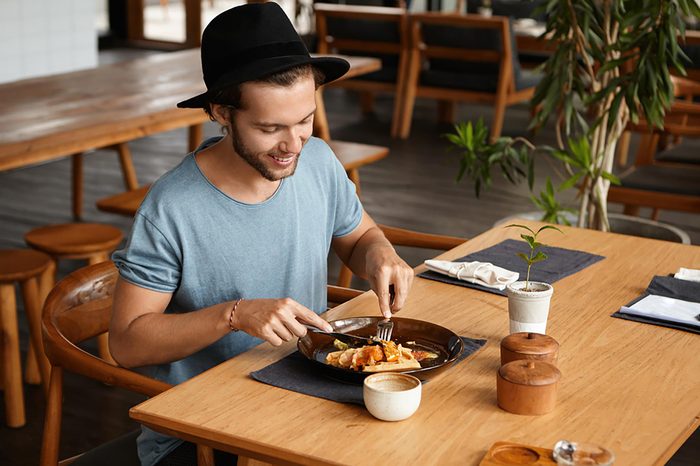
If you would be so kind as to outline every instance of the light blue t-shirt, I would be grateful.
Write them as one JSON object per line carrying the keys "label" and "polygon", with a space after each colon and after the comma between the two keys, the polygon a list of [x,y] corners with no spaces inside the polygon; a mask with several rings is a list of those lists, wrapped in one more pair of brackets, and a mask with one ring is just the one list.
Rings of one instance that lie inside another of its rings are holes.
{"label": "light blue t-shirt", "polygon": [[[348,178],[342,166],[324,141],[312,137],[303,148],[294,175],[282,180],[277,190],[269,199],[257,204],[246,204],[229,197],[212,184],[199,169],[194,154],[190,154],[177,166],[154,183],[136,215],[126,247],[114,253],[113,258],[123,279],[144,288],[173,294],[165,313],[182,313],[237,299],[276,298],[289,297],[318,313],[326,310],[327,259],[332,238],[349,234],[360,224],[362,209],[353,184]],[[181,361],[144,368],[151,377],[173,384],[178,384],[262,342],[243,332],[235,332]],[[143,465],[153,465],[178,445],[180,441],[144,428],[138,440],[139,455]],[[204,142],[196,152],[216,142],[221,138],[213,138]]]}

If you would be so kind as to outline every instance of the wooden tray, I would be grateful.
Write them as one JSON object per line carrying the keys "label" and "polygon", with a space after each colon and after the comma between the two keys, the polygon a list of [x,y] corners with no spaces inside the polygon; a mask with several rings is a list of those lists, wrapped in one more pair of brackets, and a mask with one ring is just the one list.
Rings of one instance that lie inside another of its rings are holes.
{"label": "wooden tray", "polygon": [[556,466],[556,462],[552,458],[552,449],[501,441],[493,444],[485,456],[479,464],[481,466],[502,466],[525,465],[548,466]]}

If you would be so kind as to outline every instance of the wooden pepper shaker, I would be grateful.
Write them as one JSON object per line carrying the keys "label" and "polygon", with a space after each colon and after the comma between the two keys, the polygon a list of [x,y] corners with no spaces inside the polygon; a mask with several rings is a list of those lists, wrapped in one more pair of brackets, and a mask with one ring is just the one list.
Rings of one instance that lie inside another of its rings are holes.
{"label": "wooden pepper shaker", "polygon": [[547,362],[532,360],[517,360],[504,364],[499,370],[497,376],[497,394],[498,404],[502,409],[516,414],[537,415],[548,413],[554,409],[556,402],[556,395],[561,373],[555,366]]}
{"label": "wooden pepper shaker", "polygon": [[547,362],[556,365],[559,347],[559,343],[551,336],[537,333],[527,332],[520,332],[511,334],[502,339],[500,347],[501,349],[501,365],[517,360],[534,360]]}

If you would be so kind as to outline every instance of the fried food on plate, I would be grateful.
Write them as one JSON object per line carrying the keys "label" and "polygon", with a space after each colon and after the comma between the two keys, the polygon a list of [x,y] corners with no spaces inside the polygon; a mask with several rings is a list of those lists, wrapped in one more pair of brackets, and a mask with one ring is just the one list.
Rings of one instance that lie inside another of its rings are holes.
{"label": "fried food on plate", "polygon": [[[359,348],[350,348],[339,345],[334,345],[343,349],[329,353],[326,358],[326,362],[330,365],[356,371],[373,372],[396,371],[400,370],[417,369],[422,366],[412,350],[394,342],[381,340],[379,345],[366,345]],[[424,351],[420,351],[421,359],[437,358],[437,354]]]}

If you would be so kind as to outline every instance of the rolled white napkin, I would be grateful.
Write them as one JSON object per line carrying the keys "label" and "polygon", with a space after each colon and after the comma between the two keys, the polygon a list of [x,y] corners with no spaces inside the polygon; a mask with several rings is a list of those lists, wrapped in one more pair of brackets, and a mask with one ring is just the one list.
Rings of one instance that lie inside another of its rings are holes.
{"label": "rolled white napkin", "polygon": [[700,282],[700,270],[695,269],[691,269],[680,267],[678,271],[674,276],[674,278],[680,279],[697,282]]}
{"label": "rolled white napkin", "polygon": [[468,282],[478,284],[487,287],[502,290],[508,285],[518,280],[520,274],[486,262],[454,262],[438,260],[425,260],[424,262],[428,269],[440,273]]}

